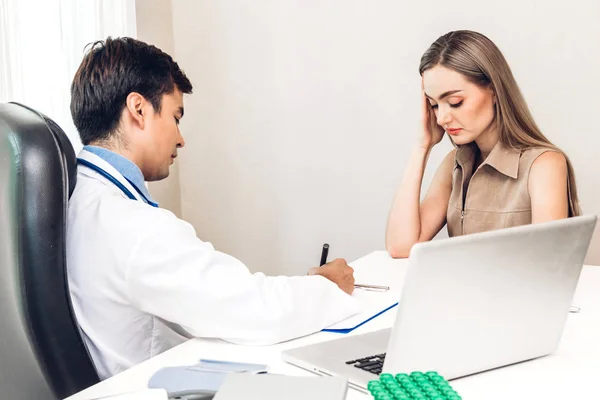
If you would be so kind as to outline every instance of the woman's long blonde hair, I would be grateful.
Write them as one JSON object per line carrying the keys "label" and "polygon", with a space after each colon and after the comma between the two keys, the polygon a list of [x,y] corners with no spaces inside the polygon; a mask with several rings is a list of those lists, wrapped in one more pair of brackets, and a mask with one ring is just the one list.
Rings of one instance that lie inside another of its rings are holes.
{"label": "woman's long blonde hair", "polygon": [[[576,216],[581,214],[579,204],[573,167],[567,155],[548,140],[537,126],[507,62],[497,46],[485,36],[476,32],[465,30],[460,30],[447,33],[436,40],[422,56],[419,71],[421,75],[427,70],[437,65],[441,65],[460,73],[470,81],[482,87],[491,87],[496,96],[495,113],[495,122],[499,132],[499,139],[503,145],[521,150],[529,148],[548,148],[559,152],[565,156],[568,170],[569,216]],[[432,124],[436,123],[432,112]]]}

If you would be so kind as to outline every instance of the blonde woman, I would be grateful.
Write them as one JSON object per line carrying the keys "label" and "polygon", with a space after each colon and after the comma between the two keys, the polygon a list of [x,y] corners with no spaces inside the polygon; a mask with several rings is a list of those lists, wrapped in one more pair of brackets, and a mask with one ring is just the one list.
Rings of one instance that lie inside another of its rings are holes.
{"label": "blonde woman", "polygon": [[[531,114],[505,59],[493,42],[483,35],[472,31],[454,31],[439,37],[429,48],[422,57],[419,69],[422,79],[422,129],[412,153],[401,184],[395,196],[387,223],[386,247],[390,255],[396,258],[407,257],[414,243],[431,240],[447,224],[449,236],[454,236],[570,217],[580,214],[573,169],[568,157],[542,134]],[[441,163],[422,202],[420,196],[423,174],[431,150],[442,138],[446,131],[455,147]]]}

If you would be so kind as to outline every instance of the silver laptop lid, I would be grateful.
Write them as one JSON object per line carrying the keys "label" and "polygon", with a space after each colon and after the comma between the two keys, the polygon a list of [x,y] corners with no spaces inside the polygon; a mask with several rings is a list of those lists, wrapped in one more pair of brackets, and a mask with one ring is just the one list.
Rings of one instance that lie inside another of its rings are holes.
{"label": "silver laptop lid", "polygon": [[450,379],[541,356],[553,352],[558,345],[596,221],[596,216],[584,216],[545,223],[505,229],[418,244],[413,247],[395,325],[392,332],[383,371],[392,373],[433,370]]}

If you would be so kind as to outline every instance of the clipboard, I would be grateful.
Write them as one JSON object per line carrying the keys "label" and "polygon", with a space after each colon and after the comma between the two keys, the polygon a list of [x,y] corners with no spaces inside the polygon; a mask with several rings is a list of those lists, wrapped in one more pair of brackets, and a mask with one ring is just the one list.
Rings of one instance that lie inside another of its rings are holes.
{"label": "clipboard", "polygon": [[344,334],[348,333],[380,316],[398,305],[398,300],[400,296],[399,292],[394,291],[380,292],[367,291],[356,289],[352,296],[355,297],[361,306],[361,311],[357,314],[323,329],[322,332],[330,332]]}

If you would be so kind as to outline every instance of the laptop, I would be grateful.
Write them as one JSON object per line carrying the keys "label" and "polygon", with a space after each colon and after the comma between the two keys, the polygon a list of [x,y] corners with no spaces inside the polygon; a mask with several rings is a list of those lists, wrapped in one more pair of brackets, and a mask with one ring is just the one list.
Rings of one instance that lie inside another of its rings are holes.
{"label": "laptop", "polygon": [[416,244],[411,250],[408,268],[393,328],[343,338],[283,351],[284,361],[318,374],[347,377],[350,386],[367,393],[367,383],[383,372],[400,373],[435,371],[448,380],[543,356],[554,352],[559,343],[597,218],[592,215],[516,227]]}

